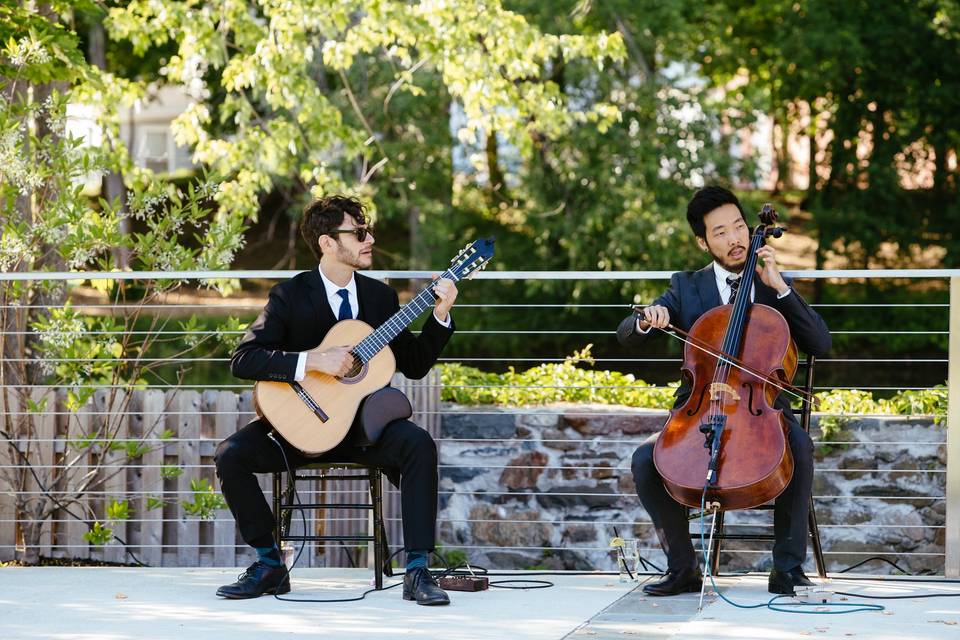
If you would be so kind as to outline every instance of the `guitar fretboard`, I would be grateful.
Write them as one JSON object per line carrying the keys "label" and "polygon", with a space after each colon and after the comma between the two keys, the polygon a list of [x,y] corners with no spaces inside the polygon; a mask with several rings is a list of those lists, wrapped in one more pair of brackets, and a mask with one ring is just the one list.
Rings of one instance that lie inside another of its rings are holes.
{"label": "guitar fretboard", "polygon": [[[353,349],[353,353],[362,363],[366,363],[385,347],[404,329],[433,304],[434,300],[432,289],[437,280],[434,280],[431,284],[417,295],[371,334],[365,338]],[[448,269],[438,279],[446,278],[456,282],[460,279],[453,271]]]}

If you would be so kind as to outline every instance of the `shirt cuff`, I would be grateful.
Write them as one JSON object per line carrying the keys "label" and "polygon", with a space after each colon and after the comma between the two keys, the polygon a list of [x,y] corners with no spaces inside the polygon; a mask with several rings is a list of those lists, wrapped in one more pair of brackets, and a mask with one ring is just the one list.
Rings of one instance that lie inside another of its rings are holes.
{"label": "shirt cuff", "polygon": [[305,370],[307,358],[307,352],[302,352],[298,354],[297,368],[295,372],[294,379],[297,383],[304,380],[306,371]]}
{"label": "shirt cuff", "polygon": [[452,320],[449,312],[445,321],[441,321],[437,316],[435,310],[433,314],[435,320],[442,326],[446,328],[450,328]]}
{"label": "shirt cuff", "polygon": [[789,295],[792,291],[792,288],[788,288],[784,293],[780,294],[777,295],[777,300],[782,299]]}

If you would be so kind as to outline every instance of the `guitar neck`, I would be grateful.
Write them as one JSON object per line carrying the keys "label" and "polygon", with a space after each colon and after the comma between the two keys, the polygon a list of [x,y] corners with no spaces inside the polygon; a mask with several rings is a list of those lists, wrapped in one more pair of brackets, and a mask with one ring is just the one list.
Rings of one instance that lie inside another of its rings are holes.
{"label": "guitar neck", "polygon": [[[385,347],[404,329],[434,303],[434,297],[432,290],[435,280],[372,333],[362,340],[353,350],[353,354],[365,364]],[[446,270],[438,279],[447,278],[455,282],[460,279],[450,270]]]}

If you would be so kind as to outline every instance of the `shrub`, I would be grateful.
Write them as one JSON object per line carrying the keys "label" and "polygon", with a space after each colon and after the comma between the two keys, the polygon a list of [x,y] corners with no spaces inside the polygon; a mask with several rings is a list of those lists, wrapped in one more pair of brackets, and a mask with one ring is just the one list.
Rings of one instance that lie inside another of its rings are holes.
{"label": "shrub", "polygon": [[590,352],[592,345],[588,344],[584,349],[573,354],[560,363],[546,363],[518,373],[512,366],[503,374],[482,372],[478,369],[457,363],[439,365],[442,384],[441,400],[471,405],[482,404],[498,404],[514,406],[538,405],[563,402],[580,402],[604,404],[618,404],[654,408],[668,408],[672,406],[675,382],[667,388],[652,386],[630,374],[613,371],[586,369],[594,364]]}
{"label": "shrub", "polygon": [[[602,404],[615,404],[656,409],[669,409],[673,406],[676,381],[665,388],[653,386],[629,374],[613,371],[588,369],[595,363],[590,353],[592,345],[588,344],[585,348],[569,356],[561,363],[547,363],[519,372],[512,367],[502,374],[485,372],[459,363],[438,364],[442,383],[441,400],[466,405],[495,404],[513,406],[526,406],[565,402],[582,402]],[[821,403],[814,410],[823,414],[819,422],[825,440],[835,437],[852,416],[867,414],[906,415],[930,415],[939,426],[945,424],[948,392],[943,384],[929,389],[901,391],[888,399],[875,399],[871,392],[858,390],[833,390],[816,394]]]}

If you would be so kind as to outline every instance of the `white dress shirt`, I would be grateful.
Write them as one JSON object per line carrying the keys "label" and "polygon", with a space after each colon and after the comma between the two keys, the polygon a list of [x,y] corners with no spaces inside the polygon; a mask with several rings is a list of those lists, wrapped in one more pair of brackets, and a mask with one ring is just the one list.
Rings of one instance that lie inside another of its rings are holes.
{"label": "white dress shirt", "polygon": [[359,308],[356,281],[352,272],[350,275],[350,279],[346,285],[340,286],[331,281],[323,272],[318,265],[318,271],[324,286],[330,307],[333,312],[335,317],[337,317],[343,300],[338,292],[343,289],[348,290],[348,298],[351,310],[351,317],[355,319],[359,316]]}
{"label": "white dress shirt", "polygon": [[[340,286],[330,280],[324,273],[319,264],[317,269],[323,283],[330,307],[336,318],[343,300],[338,292],[343,289],[348,290],[348,299],[351,310],[351,317],[355,319],[359,316],[359,306],[355,276],[351,273],[349,282],[345,286]],[[307,352],[300,352],[294,379],[299,382],[305,378],[306,369]],[[449,314],[446,321],[441,321],[434,312],[434,318],[443,326],[449,328],[451,321]]]}

